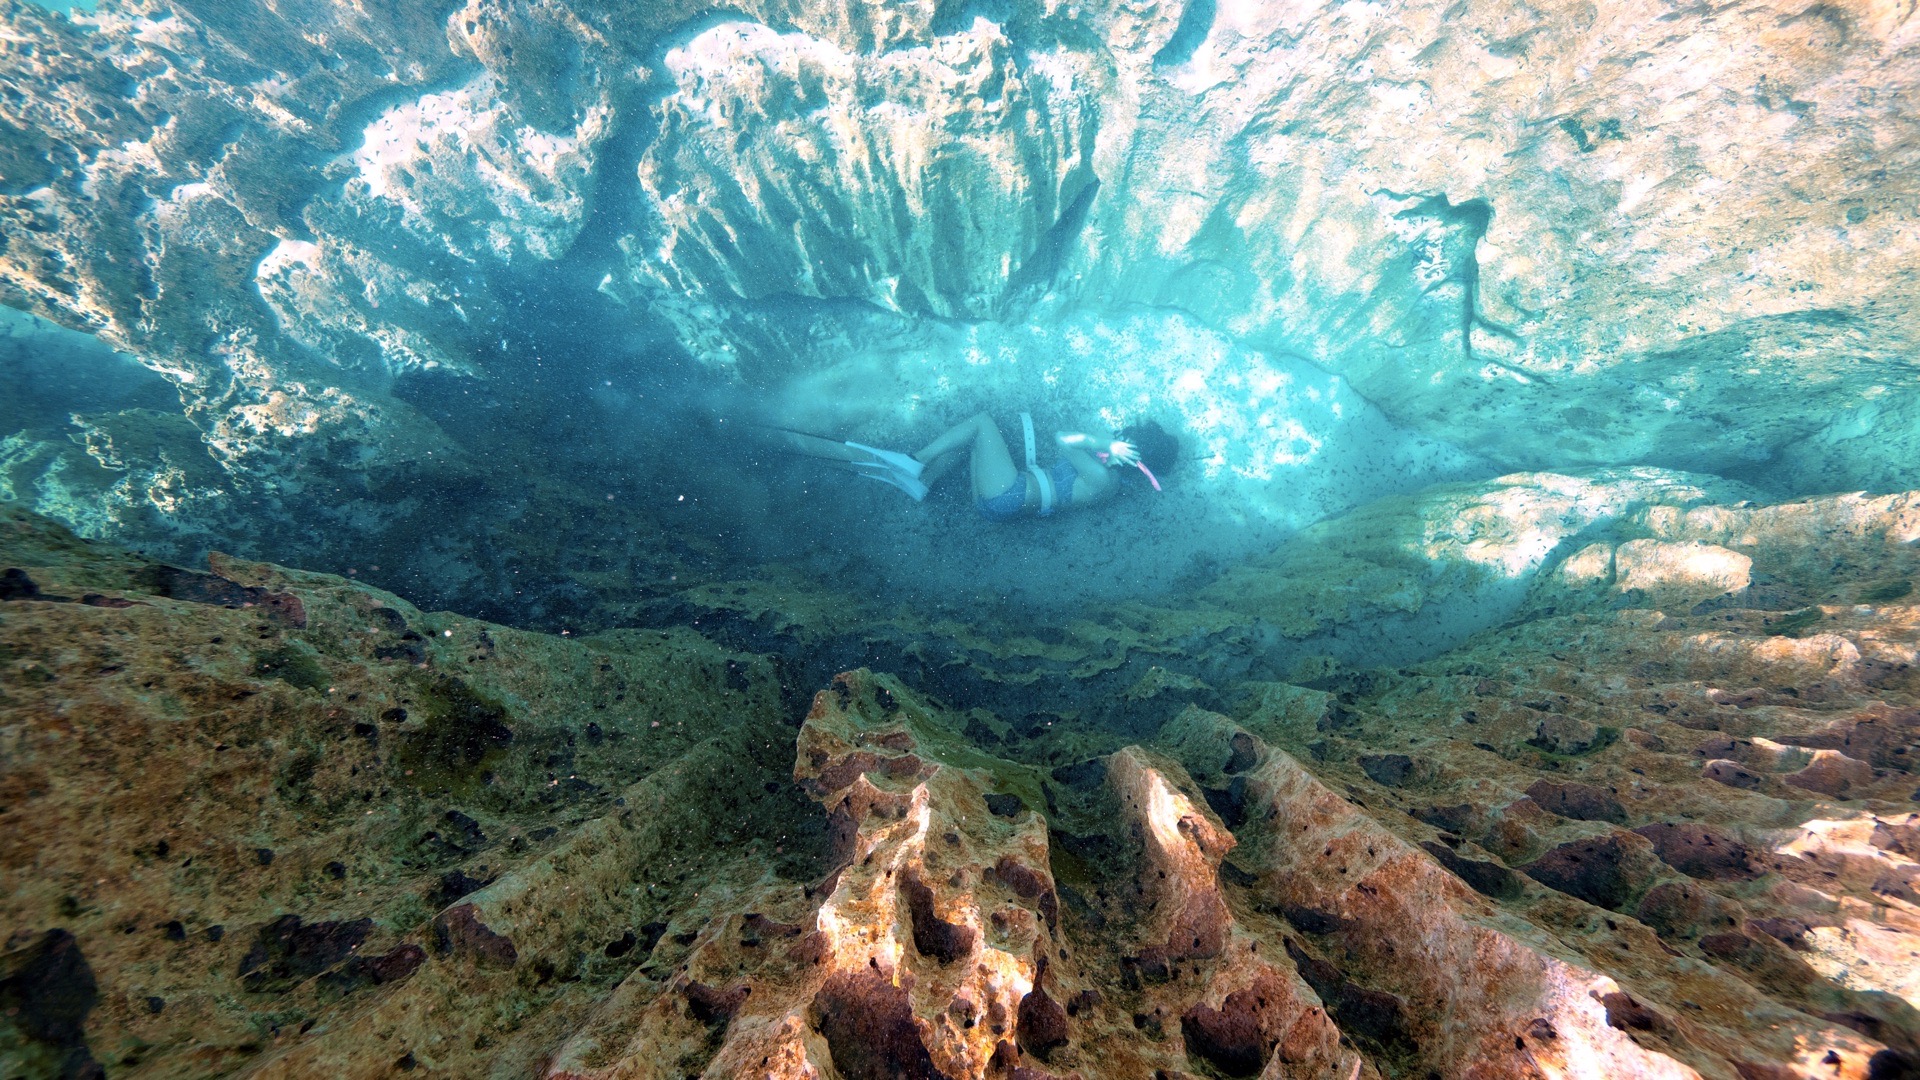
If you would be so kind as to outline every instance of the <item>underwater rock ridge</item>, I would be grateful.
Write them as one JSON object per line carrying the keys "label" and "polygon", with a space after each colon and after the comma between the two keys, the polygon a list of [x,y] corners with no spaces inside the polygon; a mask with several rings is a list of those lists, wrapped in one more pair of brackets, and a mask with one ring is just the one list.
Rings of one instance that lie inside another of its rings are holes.
{"label": "underwater rock ridge", "polygon": [[12,510],[0,530],[0,564],[20,571],[0,609],[0,860],[10,887],[0,899],[0,997],[37,1005],[0,1015],[0,1062],[31,1075],[163,1072],[264,1076],[533,1073],[557,1077],[811,1075],[948,1077],[1546,1075],[1598,1062],[1607,1076],[1900,1076],[1920,1059],[1916,998],[1920,614],[1908,500],[1848,498],[1777,507],[1699,505],[1622,526],[1609,542],[1718,543],[1751,556],[1754,585],[1728,597],[1638,608],[1607,579],[1557,578],[1508,625],[1405,669],[1309,665],[1299,681],[1223,686],[1215,709],[1170,700],[1130,731],[1062,716],[1033,729],[924,697],[891,675],[860,668],[835,675],[796,719],[779,664],[675,629],[551,637],[429,612],[343,578],[223,560],[220,581],[298,600],[306,619],[163,594],[157,565]]}

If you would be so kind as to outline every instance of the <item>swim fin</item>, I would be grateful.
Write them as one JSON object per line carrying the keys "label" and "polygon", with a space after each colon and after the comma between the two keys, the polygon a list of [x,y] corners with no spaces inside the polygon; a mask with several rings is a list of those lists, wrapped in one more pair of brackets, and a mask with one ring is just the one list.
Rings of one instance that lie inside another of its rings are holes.
{"label": "swim fin", "polygon": [[922,501],[929,490],[928,486],[916,478],[885,466],[874,463],[853,463],[853,470],[859,475],[878,480],[891,485],[905,492],[916,501]]}
{"label": "swim fin", "polygon": [[859,475],[884,482],[905,492],[916,501],[922,501],[930,489],[918,478],[925,465],[909,455],[880,449],[848,440],[846,446],[872,456],[874,460],[849,462],[849,466]]}
{"label": "swim fin", "polygon": [[910,477],[917,479],[925,466],[917,459],[907,454],[884,450],[853,441],[847,441],[843,444],[850,448],[872,455],[877,463],[881,463]]}

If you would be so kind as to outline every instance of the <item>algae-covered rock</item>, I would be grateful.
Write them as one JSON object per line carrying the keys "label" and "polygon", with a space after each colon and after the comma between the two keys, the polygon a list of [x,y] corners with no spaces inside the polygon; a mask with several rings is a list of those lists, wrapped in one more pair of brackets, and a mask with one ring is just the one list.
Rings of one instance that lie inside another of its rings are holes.
{"label": "algae-covered rock", "polygon": [[[584,970],[571,945],[555,951],[512,921],[513,908],[490,899],[535,871],[543,854],[609,828],[641,799],[667,800],[644,817],[651,844],[698,860],[729,844],[781,846],[778,801],[761,804],[772,816],[730,810],[728,801],[764,783],[766,728],[782,729],[779,692],[767,662],[720,651],[700,637],[667,631],[601,645],[418,612],[400,599],[336,578],[217,558],[211,574],[160,566],[92,545],[15,510],[1,523],[0,556],[10,583],[0,616],[0,712],[5,718],[6,889],[0,919],[10,933],[66,932],[103,990],[85,1033],[96,1057],[120,1066],[190,1054],[204,1071],[227,1072],[270,1058],[297,1029],[344,1001],[350,1011],[370,994],[477,993],[444,967],[477,950],[497,966],[571,972],[564,984],[517,991],[498,983],[499,1009],[539,1007],[555,1018],[592,1003],[628,963]],[[581,912],[579,927],[653,923],[685,880],[663,866],[650,888]],[[500,1034],[481,1059],[533,1061],[546,1047]],[[452,933],[432,927],[436,912],[460,900],[473,907]]]}
{"label": "algae-covered rock", "polygon": [[1602,539],[1566,556],[1537,578],[1526,603],[1529,610],[1547,613],[1604,607],[1647,606],[1684,611],[1712,607],[1771,610],[1770,632],[1797,637],[1821,621],[1823,614],[1796,601],[1817,600],[1833,603],[1900,602],[1910,594],[1906,551],[1920,532],[1911,493],[1878,497],[1852,494],[1768,504],[1746,500],[1679,505],[1645,504],[1610,522]]}
{"label": "algae-covered rock", "polygon": [[[1339,627],[1425,613],[1450,627],[1455,639],[1498,621],[1519,602],[1536,575],[1570,540],[1652,507],[1684,507],[1742,498],[1744,489],[1722,480],[1649,469],[1510,475],[1486,482],[1437,485],[1415,495],[1382,499],[1352,513],[1312,526],[1265,557],[1229,569],[1199,594],[1204,602],[1267,620],[1288,637],[1302,638]],[[1562,573],[1599,575],[1593,552]],[[1730,583],[1735,571],[1717,566],[1699,573]]]}
{"label": "algae-covered rock", "polygon": [[[1574,613],[1523,612],[1503,628],[1403,668],[1360,667],[1319,654],[1287,664],[1292,678],[1204,680],[1163,664],[1076,687],[1078,709],[1035,715],[937,699],[884,672],[853,669],[799,691],[796,657],[723,649],[691,627],[548,636],[431,612],[349,580],[215,554],[201,572],[92,544],[17,509],[0,520],[0,865],[10,886],[0,898],[0,1061],[28,1075],[151,1070],[292,1077],[436,1070],[454,1074],[808,1076],[1443,1075],[1569,1068],[1599,1060],[1618,1077],[1757,1072],[1783,1061],[1813,1061],[1844,1078],[1899,1075],[1920,1032],[1920,1003],[1890,942],[1909,929],[1920,696],[1911,596],[1821,605],[1819,595],[1853,591],[1832,555],[1894,581],[1920,574],[1899,505],[1836,499],[1773,517],[1763,544],[1720,533],[1787,610],[1819,613],[1805,633],[1778,633],[1781,611],[1724,603],[1658,611],[1636,594]],[[1857,524],[1845,538],[1789,526],[1838,514]]]}

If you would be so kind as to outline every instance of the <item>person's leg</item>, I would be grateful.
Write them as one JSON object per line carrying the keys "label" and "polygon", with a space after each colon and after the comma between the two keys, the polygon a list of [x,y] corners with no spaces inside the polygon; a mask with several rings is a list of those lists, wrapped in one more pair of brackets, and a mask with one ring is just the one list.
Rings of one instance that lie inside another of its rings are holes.
{"label": "person's leg", "polygon": [[958,451],[943,455],[925,464],[920,475],[921,481],[931,487],[936,484],[962,462],[962,456]]}
{"label": "person's leg", "polygon": [[848,446],[844,443],[787,429],[769,428],[787,449],[806,456],[829,460],[851,462],[868,460],[870,456]]}
{"label": "person's leg", "polygon": [[920,461],[931,464],[944,455],[970,447],[972,491],[976,499],[991,498],[1004,492],[1018,480],[1020,475],[1003,438],[990,416],[982,412],[951,428],[914,455]]}
{"label": "person's leg", "polygon": [[995,496],[1006,491],[1022,478],[1020,469],[1015,465],[1007,445],[997,426],[990,417],[983,413],[979,417],[979,430],[972,447],[971,460],[971,473],[973,488],[976,499]]}
{"label": "person's leg", "polygon": [[991,419],[984,413],[978,413],[953,426],[913,455],[926,464],[932,464],[935,459],[959,450],[970,448],[982,423],[991,425]]}

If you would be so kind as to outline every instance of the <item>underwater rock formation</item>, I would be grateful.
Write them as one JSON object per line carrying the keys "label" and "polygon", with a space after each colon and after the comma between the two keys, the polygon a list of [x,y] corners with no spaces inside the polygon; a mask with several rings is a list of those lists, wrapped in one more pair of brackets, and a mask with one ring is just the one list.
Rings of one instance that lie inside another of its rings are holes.
{"label": "underwater rock formation", "polygon": [[[72,15],[0,4],[0,303],[93,335],[151,373],[140,383],[81,346],[10,317],[4,361],[31,353],[0,414],[0,1076],[118,1075],[979,1078],[1545,1076],[1894,1079],[1920,1069],[1920,444],[1920,188],[1920,13],[1894,5],[1441,4],[656,2],[393,5],[126,0]],[[949,486],[896,522],[841,488],[793,502],[737,429],[764,420],[888,441],[1015,401],[1110,427],[1158,416],[1181,436],[1188,461],[1121,526],[1084,516],[1023,538],[951,528],[972,507]],[[850,532],[838,576],[730,544],[742,521]],[[79,538],[16,501],[94,536],[154,537],[344,568],[343,578],[217,554],[189,568]],[[356,579],[360,570],[462,608],[434,614]],[[52,370],[83,386],[72,404],[26,385]]]}
{"label": "underwater rock formation", "polygon": [[[1092,712],[1119,723],[1130,705],[1167,694],[1195,703],[1219,704],[1218,686],[1248,680],[1287,680],[1307,669],[1348,663],[1393,664],[1431,657],[1531,606],[1545,609],[1574,580],[1584,587],[1613,583],[1615,546],[1646,554],[1636,582],[1655,575],[1669,594],[1716,601],[1746,585],[1726,570],[1750,556],[1697,542],[1660,544],[1648,537],[1645,522],[1677,520],[1747,502],[1759,494],[1746,486],[1708,476],[1638,468],[1509,474],[1488,480],[1435,485],[1412,495],[1382,499],[1311,526],[1256,556],[1223,566],[1205,565],[1165,594],[1074,606],[1062,616],[982,622],[960,618],[927,619],[883,602],[865,603],[787,572],[749,583],[703,583],[653,605],[651,619],[692,620],[742,649],[774,648],[854,657],[989,707],[1061,713]],[[1905,496],[1865,499],[1849,496],[1751,511],[1804,524],[1848,521],[1856,534],[1904,504]],[[1132,537],[1110,531],[1082,541],[1080,560],[1126,565]],[[1620,601],[1625,590],[1585,593],[1584,603]],[[617,610],[624,596],[605,598]]]}
{"label": "underwater rock formation", "polygon": [[[1632,462],[1757,475],[1785,464],[1811,488],[1912,486],[1916,276],[1914,117],[1898,90],[1916,78],[1916,16],[1896,7],[1753,3],[1733,10],[1483,4],[1464,14],[1425,0],[1372,8],[1214,3],[1044,5],[989,17],[931,3],[477,4],[442,14],[316,2],[272,15],[195,2],[130,1],[72,17],[9,4],[1,76],[0,300],[94,334],[174,381],[202,450],[240,482],[295,485],[315,466],[347,478],[394,466],[460,474],[437,427],[395,388],[423,370],[515,379],[529,342],[514,289],[541,273],[584,295],[600,290],[727,375],[794,396],[849,359],[903,379],[925,316],[1040,323],[1150,309],[1196,321],[1242,348],[1318,363],[1411,429],[1517,468]],[[1135,385],[1059,386],[1064,405],[1200,418],[1166,393],[1184,369],[1168,352]],[[1006,384],[1007,372],[949,356],[942,372],[956,395]],[[1253,439],[1269,421],[1258,394],[1229,406],[1226,429]],[[768,328],[767,304],[815,325],[811,346]],[[1020,381],[1049,380],[1043,356],[1025,356]],[[141,484],[177,494],[185,481],[156,472]]]}
{"label": "underwater rock formation", "polygon": [[1726,505],[1664,477],[1675,493],[1541,556],[1528,596],[1507,623],[1435,658],[1393,669],[1307,661],[1289,678],[1192,679],[1170,650],[1105,713],[1089,702],[1037,719],[949,701],[864,668],[811,682],[789,652],[728,649],[688,629],[555,637],[433,613],[352,581],[216,556],[206,571],[174,568],[90,542],[16,509],[0,517],[0,862],[10,886],[0,901],[0,1062],[33,1076],[129,1071],[274,1076],[448,1075],[965,1077],[1514,1075],[1895,1077],[1920,1069],[1920,816],[1913,811],[1920,751],[1920,508],[1912,495]]}
{"label": "underwater rock formation", "polygon": [[[1836,483],[1885,483],[1892,456],[1852,442],[1847,432],[1913,403],[1904,356],[1916,339],[1910,264],[1920,233],[1883,154],[1847,151],[1855,130],[1908,131],[1886,93],[1913,76],[1913,15],[1864,12],[1816,16],[1763,4],[1712,17],[1616,4],[1601,18],[1569,8],[1479,7],[1464,18],[1440,5],[1403,4],[1366,14],[1339,7],[1280,8],[1195,2],[1138,9],[1088,5],[992,22],[932,24],[930,60],[847,119],[833,86],[861,68],[833,35],[775,35],[749,21],[709,28],[682,49],[701,71],[694,116],[685,60],[654,147],[684,161],[683,143],[701,147],[709,171],[672,192],[646,191],[654,232],[637,234],[639,263],[665,265],[675,288],[707,303],[666,302],[706,321],[688,340],[729,364],[753,343],[720,316],[734,300],[776,294],[861,299],[906,312],[978,314],[997,278],[1009,304],[1055,289],[1066,303],[1177,306],[1261,349],[1310,357],[1419,430],[1517,466],[1645,461],[1718,471],[1748,467],[1798,443],[1796,465]],[[943,198],[968,193],[969,241],[1054,207],[1054,227],[1003,247],[950,243],[937,270],[899,257],[902,212],[941,237]],[[905,114],[923,131],[956,108],[949,96],[930,110],[914,95],[939,82],[983,83],[937,148],[889,153],[882,137]],[[1022,126],[1041,129],[1008,156],[974,131]],[[1005,77],[988,42],[1005,37],[1025,54],[1024,79]],[[1070,139],[1024,118],[1074,115],[1093,135]],[[839,121],[830,147],[805,119],[823,108]],[[1007,212],[1036,174],[1055,182]],[[847,281],[844,264],[884,280]]]}

